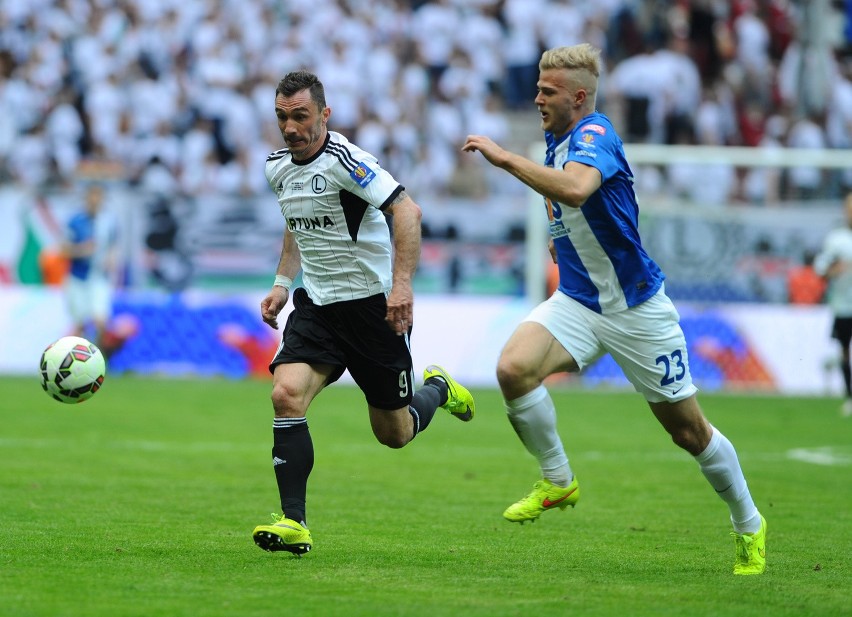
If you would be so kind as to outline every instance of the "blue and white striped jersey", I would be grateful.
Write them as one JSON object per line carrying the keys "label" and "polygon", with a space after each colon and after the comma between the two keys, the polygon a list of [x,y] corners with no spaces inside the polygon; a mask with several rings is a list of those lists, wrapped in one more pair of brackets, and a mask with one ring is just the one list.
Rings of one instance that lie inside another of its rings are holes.
{"label": "blue and white striped jersey", "polygon": [[107,272],[109,255],[115,245],[117,238],[116,226],[109,213],[102,211],[95,216],[87,212],[80,212],[76,214],[69,220],[66,236],[67,241],[74,245],[94,242],[94,252],[90,255],[70,258],[70,274],[77,279],[85,280],[92,276],[105,276]]}
{"label": "blue and white striped jersey", "polygon": [[380,293],[388,293],[392,286],[392,250],[389,227],[383,212],[404,188],[385,170],[379,165],[376,158],[348,141],[342,134],[329,131],[325,144],[313,157],[304,161],[295,161],[287,148],[272,153],[267,159],[265,167],[266,177],[277,198],[288,228],[295,238],[300,253],[304,287],[314,303],[320,305],[368,297]]}
{"label": "blue and white striped jersey", "polygon": [[621,139],[617,136],[609,119],[601,113],[593,112],[582,119],[569,134],[558,140],[550,133],[544,133],[548,148],[545,165],[562,169],[570,160],[597,168],[602,176],[602,186],[590,196],[581,208],[567,207],[546,198],[550,232],[556,249],[560,291],[592,310],[601,314],[617,312],[644,302],[658,291],[665,278],[659,267],[647,254],[642,246],[638,229],[638,206],[633,189],[633,176],[626,160]]}

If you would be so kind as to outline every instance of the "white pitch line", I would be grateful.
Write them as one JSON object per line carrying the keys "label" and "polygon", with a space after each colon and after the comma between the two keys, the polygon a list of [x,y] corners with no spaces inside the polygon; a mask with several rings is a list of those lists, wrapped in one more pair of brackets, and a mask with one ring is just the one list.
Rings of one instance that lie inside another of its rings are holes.
{"label": "white pitch line", "polygon": [[792,449],[787,451],[787,458],[793,460],[814,464],[828,466],[843,466],[852,465],[852,454],[848,453],[840,452],[835,448],[829,446],[817,448],[800,448]]}

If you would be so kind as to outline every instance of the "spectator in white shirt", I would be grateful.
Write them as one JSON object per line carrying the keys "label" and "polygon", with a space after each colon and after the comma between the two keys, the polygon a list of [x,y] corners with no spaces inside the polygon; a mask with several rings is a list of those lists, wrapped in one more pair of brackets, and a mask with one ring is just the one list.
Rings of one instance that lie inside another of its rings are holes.
{"label": "spectator in white shirt", "polygon": [[[804,116],[795,121],[790,128],[787,138],[787,146],[792,148],[815,149],[824,149],[827,144],[824,131],[814,116]],[[824,178],[823,170],[816,167],[803,165],[803,166],[790,168],[788,176],[793,198],[804,200],[814,199],[820,195],[823,187]]]}

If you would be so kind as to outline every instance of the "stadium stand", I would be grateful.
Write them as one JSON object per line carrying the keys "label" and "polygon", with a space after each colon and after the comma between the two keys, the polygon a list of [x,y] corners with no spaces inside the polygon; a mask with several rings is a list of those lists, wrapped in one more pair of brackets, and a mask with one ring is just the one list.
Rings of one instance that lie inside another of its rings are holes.
{"label": "stadium stand", "polygon": [[[261,161],[280,144],[271,115],[271,92],[283,71],[302,66],[312,67],[328,85],[333,126],[378,155],[416,194],[499,193],[510,185],[495,174],[476,182],[459,180],[488,173],[459,161],[458,147],[466,134],[479,131],[518,145],[538,139],[533,104],[538,58],[542,47],[588,41],[604,49],[607,70],[599,107],[621,122],[629,142],[682,143],[848,148],[852,142],[852,62],[843,53],[842,16],[835,10],[808,18],[809,5],[837,5],[766,0],[652,2],[547,0],[441,0],[409,3],[398,0],[317,0],[313,2],[164,0],[34,0],[0,3],[0,108],[6,121],[0,134],[3,179],[35,186],[70,184],[84,167],[92,174],[110,173],[143,187],[151,183],[178,193],[259,194],[265,190]],[[827,183],[812,169],[804,168],[784,178],[783,194],[802,198],[831,197],[850,186],[851,171]],[[737,178],[731,169],[714,169],[713,191],[699,199],[772,199],[758,184]],[[674,170],[670,190],[690,196],[691,170]],[[820,40],[811,36],[815,19],[822,23]],[[801,76],[804,56],[809,69]]]}

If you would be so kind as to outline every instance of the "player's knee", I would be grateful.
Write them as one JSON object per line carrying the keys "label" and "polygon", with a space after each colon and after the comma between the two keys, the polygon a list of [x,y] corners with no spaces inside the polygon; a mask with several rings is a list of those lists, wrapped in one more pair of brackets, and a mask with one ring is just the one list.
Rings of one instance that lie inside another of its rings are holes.
{"label": "player's knee", "polygon": [[703,439],[699,432],[691,426],[682,426],[671,430],[670,433],[673,443],[695,456],[701,453],[706,445],[706,443],[702,443]]}
{"label": "player's knee", "polygon": [[306,410],[302,393],[284,383],[274,383],[272,391],[271,398],[274,411],[276,417],[299,417],[304,416]]}
{"label": "player's knee", "polygon": [[529,368],[522,363],[510,356],[502,355],[498,361],[496,372],[497,381],[501,389],[504,393],[522,390],[527,391],[530,385],[535,383],[535,376],[530,372]]}
{"label": "player's knee", "polygon": [[376,431],[375,434],[377,440],[383,445],[393,449],[399,449],[405,446],[410,440],[410,438],[395,431]]}

